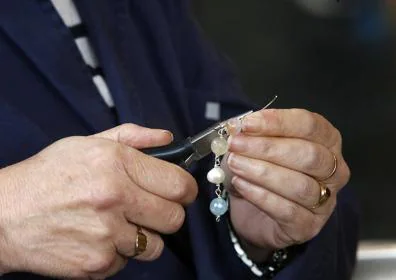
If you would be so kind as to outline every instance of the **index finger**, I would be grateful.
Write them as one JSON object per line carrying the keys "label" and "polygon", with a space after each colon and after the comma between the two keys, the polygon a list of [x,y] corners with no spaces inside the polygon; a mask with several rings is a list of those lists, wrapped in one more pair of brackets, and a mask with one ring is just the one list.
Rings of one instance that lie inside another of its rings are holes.
{"label": "index finger", "polygon": [[198,189],[196,182],[192,175],[180,167],[170,163],[155,158],[147,155],[135,149],[125,146],[124,146],[126,153],[123,153],[122,160],[123,167],[129,178],[140,187],[151,193],[159,196],[167,200],[169,200],[183,204],[190,204],[196,197]]}
{"label": "index finger", "polygon": [[243,120],[242,131],[247,134],[257,136],[267,136],[284,137],[305,139],[322,145],[328,148],[330,148],[340,142],[340,133],[333,125],[322,116],[316,113],[311,112],[304,109],[263,109],[246,116]]}

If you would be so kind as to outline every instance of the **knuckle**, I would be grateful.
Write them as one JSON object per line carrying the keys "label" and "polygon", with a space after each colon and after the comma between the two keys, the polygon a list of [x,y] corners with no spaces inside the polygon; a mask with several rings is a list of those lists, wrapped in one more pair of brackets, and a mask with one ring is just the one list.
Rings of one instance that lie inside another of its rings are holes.
{"label": "knuckle", "polygon": [[300,108],[292,108],[291,107],[290,112],[296,119],[304,118],[304,120],[308,116],[312,114],[314,114],[306,109]]}
{"label": "knuckle", "polygon": [[253,170],[257,178],[264,178],[270,173],[269,170],[268,166],[263,162],[262,162],[259,164],[253,165]]}
{"label": "knuckle", "polygon": [[316,132],[318,128],[318,123],[316,118],[314,114],[311,112],[307,110],[303,109],[297,109],[295,110],[299,110],[299,114],[303,122],[304,126],[304,132],[303,134],[308,138],[312,138],[312,137]]}
{"label": "knuckle", "polygon": [[342,146],[342,135],[340,131],[330,123],[326,120],[325,125],[326,128],[324,132],[323,138],[327,140],[329,146],[333,147]]}
{"label": "knuckle", "polygon": [[118,126],[119,131],[128,131],[136,128],[137,126],[135,124],[129,123],[125,123]]}
{"label": "knuckle", "polygon": [[167,222],[169,234],[170,233],[173,233],[180,229],[184,222],[185,216],[185,212],[181,206],[179,205],[175,206],[177,207],[172,207],[168,214],[168,219],[167,217],[168,223]]}
{"label": "knuckle", "polygon": [[261,193],[259,195],[258,199],[260,203],[260,204],[264,205],[268,203],[271,199],[275,199],[274,198],[271,193],[270,191],[263,189]]}
{"label": "knuckle", "polygon": [[95,207],[99,209],[112,207],[112,206],[120,204],[123,200],[123,192],[118,187],[114,187],[112,188],[108,186],[107,186],[103,188],[103,191],[98,191],[93,195],[92,199],[92,203]]}
{"label": "knuckle", "polygon": [[116,138],[118,142],[123,143],[127,137],[125,136],[127,135],[134,131],[137,127],[136,125],[129,123],[124,123],[126,124],[122,124],[117,127],[117,136]]}
{"label": "knuckle", "polygon": [[315,145],[308,145],[305,152],[303,161],[305,170],[311,171],[320,169],[323,166],[324,162],[324,155],[319,148]]}
{"label": "knuckle", "polygon": [[87,154],[88,155],[87,160],[87,164],[93,168],[97,170],[108,169],[110,166],[115,164],[115,162],[119,160],[122,154],[121,147],[120,145],[110,145],[104,142],[100,144],[94,145],[88,149]]}
{"label": "knuckle", "polygon": [[187,185],[184,179],[180,176],[176,176],[175,179],[174,183],[174,187],[170,189],[172,199],[176,201],[181,201],[185,199],[185,198],[188,194]]}
{"label": "knuckle", "polygon": [[345,185],[351,178],[351,171],[349,167],[345,164],[345,169],[344,173],[345,181]]}
{"label": "knuckle", "polygon": [[309,226],[304,229],[306,229],[304,235],[304,240],[310,240],[317,236],[321,230],[323,225],[323,220],[316,217],[315,216],[312,220],[311,218],[311,222],[309,222]]}
{"label": "knuckle", "polygon": [[297,205],[293,203],[289,203],[283,208],[283,212],[281,214],[281,218],[284,222],[289,223],[293,223],[297,220],[298,216],[298,213],[299,209]]}
{"label": "knuckle", "polygon": [[108,243],[112,241],[114,233],[113,229],[109,226],[108,226],[105,225],[96,230],[97,232],[98,240],[103,243]]}
{"label": "knuckle", "polygon": [[105,272],[111,269],[116,257],[114,253],[103,253],[92,256],[91,258],[85,265],[83,270],[89,273],[101,272]]}
{"label": "knuckle", "polygon": [[302,201],[307,201],[311,202],[312,201],[316,201],[319,196],[316,191],[320,189],[319,188],[313,180],[308,178],[304,178],[299,184],[297,190],[297,194],[298,198]]}
{"label": "knuckle", "polygon": [[314,136],[317,130],[317,123],[312,117],[308,117],[307,120],[305,128],[305,133],[306,137],[310,139],[311,138]]}
{"label": "knuckle", "polygon": [[169,182],[172,182],[172,187],[168,191],[173,192],[169,195],[176,201],[190,202],[194,200],[197,195],[198,191],[197,183],[195,181],[192,177],[191,175],[184,171],[180,172],[181,171],[177,171],[177,173],[171,173],[170,171],[169,175],[172,176],[173,180],[169,180]]}
{"label": "knuckle", "polygon": [[339,167],[340,171],[341,181],[342,186],[346,185],[349,181],[351,177],[351,171],[348,165],[343,161],[342,162],[340,168]]}
{"label": "knuckle", "polygon": [[50,147],[62,150],[63,149],[68,149],[72,146],[73,148],[76,144],[77,143],[82,143],[85,138],[86,137],[80,136],[71,136],[69,137],[63,138],[58,140],[54,142],[51,146],[47,147],[47,149]]}
{"label": "knuckle", "polygon": [[130,239],[128,245],[124,244],[120,244],[117,246],[119,253],[120,253],[124,256],[129,257],[134,257],[136,255],[136,251],[135,244],[136,241],[132,243]]}
{"label": "knuckle", "polygon": [[107,177],[102,179],[101,183],[94,185],[92,183],[89,194],[87,198],[89,204],[93,206],[96,209],[104,209],[109,208],[115,205],[118,205],[122,203],[125,197],[123,189],[116,183],[110,178]]}
{"label": "knuckle", "polygon": [[333,134],[334,132],[335,141],[336,143],[340,143],[341,145],[342,141],[342,135],[339,129],[338,129],[334,127],[333,128]]}

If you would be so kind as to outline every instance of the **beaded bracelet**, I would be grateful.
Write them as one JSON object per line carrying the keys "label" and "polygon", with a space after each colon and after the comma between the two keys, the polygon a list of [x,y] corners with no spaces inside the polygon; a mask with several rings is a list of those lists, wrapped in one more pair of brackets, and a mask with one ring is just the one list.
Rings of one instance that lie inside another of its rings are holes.
{"label": "beaded bracelet", "polygon": [[282,249],[275,250],[269,260],[265,263],[261,265],[256,264],[251,260],[248,257],[246,253],[242,248],[238,239],[230,224],[229,227],[229,232],[232,243],[237,255],[245,265],[249,267],[251,271],[257,278],[262,279],[271,279],[275,277],[278,272],[279,272],[293,259],[297,252],[297,250],[293,247]]}

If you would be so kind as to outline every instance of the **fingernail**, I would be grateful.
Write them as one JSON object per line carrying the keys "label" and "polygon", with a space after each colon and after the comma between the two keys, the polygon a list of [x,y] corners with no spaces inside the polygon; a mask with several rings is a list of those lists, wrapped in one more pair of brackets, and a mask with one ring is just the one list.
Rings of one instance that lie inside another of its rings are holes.
{"label": "fingernail", "polygon": [[246,150],[246,139],[242,136],[233,136],[229,138],[229,149],[230,151],[242,153],[243,152]]}
{"label": "fingernail", "polygon": [[227,159],[227,163],[228,167],[231,167],[233,164],[234,159],[235,155],[235,154],[231,152],[231,154],[230,152]]}
{"label": "fingernail", "polygon": [[257,117],[251,116],[247,116],[247,117],[243,119],[242,127],[242,131],[247,132],[254,132],[260,130],[262,119]]}
{"label": "fingernail", "polygon": [[238,191],[235,186],[234,183],[237,179],[236,177],[238,176],[233,176],[230,182],[230,183],[227,188],[228,193],[233,196],[238,198],[242,198],[242,196]]}
{"label": "fingernail", "polygon": [[227,140],[228,148],[229,150],[234,137],[233,135],[230,135]]}
{"label": "fingernail", "polygon": [[238,170],[244,170],[248,168],[249,164],[249,160],[245,157],[237,155],[234,153],[230,153],[230,154],[227,161],[228,165],[231,169]]}
{"label": "fingernail", "polygon": [[237,176],[233,176],[232,181],[231,179],[231,184],[234,185],[237,183],[238,177]]}
{"label": "fingernail", "polygon": [[163,130],[163,134],[164,133],[170,136],[171,137],[171,141],[175,140],[174,139],[173,133],[167,130]]}
{"label": "fingernail", "polygon": [[242,130],[242,119],[234,118],[230,120],[229,120],[227,124],[228,128],[230,132],[230,134],[235,135],[239,134]]}
{"label": "fingernail", "polygon": [[231,182],[233,186],[237,191],[241,191],[245,190],[249,188],[249,183],[243,179],[239,177],[235,176],[234,176],[231,181]]}

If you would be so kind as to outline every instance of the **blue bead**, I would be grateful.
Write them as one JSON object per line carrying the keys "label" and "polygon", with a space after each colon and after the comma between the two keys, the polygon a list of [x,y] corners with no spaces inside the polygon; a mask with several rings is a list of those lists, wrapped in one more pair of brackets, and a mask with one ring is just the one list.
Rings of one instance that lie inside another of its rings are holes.
{"label": "blue bead", "polygon": [[213,215],[217,216],[221,216],[225,214],[227,212],[228,208],[228,202],[221,198],[216,198],[212,200],[210,204],[210,210]]}

